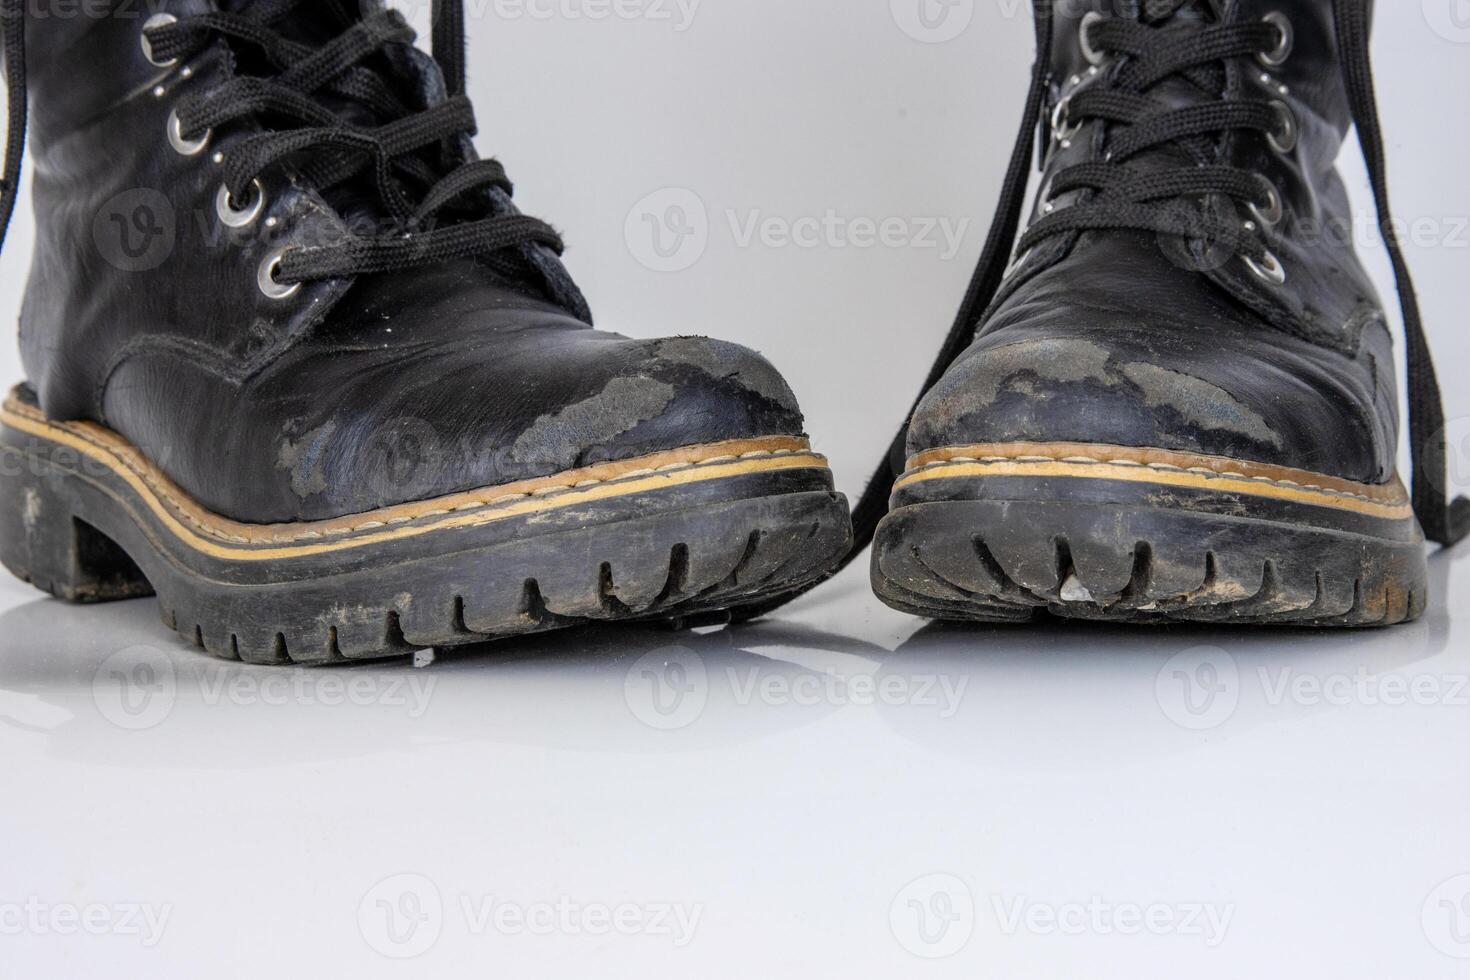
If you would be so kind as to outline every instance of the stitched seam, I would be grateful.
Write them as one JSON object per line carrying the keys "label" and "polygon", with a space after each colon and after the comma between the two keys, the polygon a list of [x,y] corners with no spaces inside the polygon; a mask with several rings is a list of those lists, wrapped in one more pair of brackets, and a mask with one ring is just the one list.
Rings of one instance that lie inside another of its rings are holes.
{"label": "stitched seam", "polygon": [[1318,493],[1377,504],[1406,504],[1407,500],[1387,493],[1379,495],[1361,494],[1313,484],[1305,484],[1289,480],[1281,480],[1207,467],[1182,467],[1164,463],[1144,463],[1129,459],[1106,459],[1081,456],[1060,458],[1045,456],[987,456],[983,457],[958,457],[932,462],[907,471],[905,476],[954,464],[1053,463],[1083,467],[1109,465],[1148,469],[1164,472],[1190,473],[1211,479],[1232,479]]}
{"label": "stitched seam", "polygon": [[357,525],[286,535],[245,537],[233,534],[200,520],[191,513],[189,507],[199,505],[181,501],[147,468],[139,465],[84,429],[74,428],[65,423],[50,422],[24,405],[14,405],[9,408],[21,416],[62,430],[103,451],[126,467],[138,477],[183,520],[209,535],[233,544],[288,544],[332,538],[471,511],[530,498],[542,499],[606,484],[611,485],[643,479],[649,476],[743,461],[801,456],[820,457],[807,449],[786,449],[721,455],[629,471],[608,479],[591,479],[467,501],[454,506],[386,520],[371,520]]}

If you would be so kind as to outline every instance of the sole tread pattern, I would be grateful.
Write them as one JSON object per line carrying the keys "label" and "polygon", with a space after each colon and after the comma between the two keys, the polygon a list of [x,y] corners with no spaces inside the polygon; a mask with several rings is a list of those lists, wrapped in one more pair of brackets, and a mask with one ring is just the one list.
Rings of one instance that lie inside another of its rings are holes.
{"label": "sole tread pattern", "polygon": [[[1401,623],[1421,616],[1427,603],[1427,573],[1421,544],[1381,541],[1300,526],[1215,517],[1183,510],[1150,514],[1135,523],[1126,508],[1052,503],[1028,505],[1010,501],[963,500],[926,503],[893,511],[879,529],[873,557],[873,585],[880,598],[897,609],[930,618],[1023,623],[1039,615],[1138,624],[1294,625],[1336,627],[1374,627]],[[1147,525],[1154,533],[1141,536],[1134,524]]]}
{"label": "sole tread pattern", "polygon": [[809,522],[793,528],[756,528],[740,538],[681,541],[665,548],[661,559],[645,563],[632,556],[585,564],[581,576],[562,569],[553,577],[529,577],[518,589],[473,588],[436,604],[412,595],[399,595],[400,603],[368,604],[330,610],[317,625],[268,630],[227,622],[213,622],[163,599],[163,623],[209,653],[220,658],[264,665],[316,665],[403,656],[424,648],[457,646],[601,622],[636,620],[681,620],[753,603],[767,594],[818,577],[848,544],[850,530],[836,522]]}

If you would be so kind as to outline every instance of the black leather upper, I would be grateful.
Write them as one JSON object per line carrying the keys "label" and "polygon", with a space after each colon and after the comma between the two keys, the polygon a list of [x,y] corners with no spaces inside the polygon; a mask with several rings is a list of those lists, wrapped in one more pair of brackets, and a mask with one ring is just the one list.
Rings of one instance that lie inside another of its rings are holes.
{"label": "black leather upper", "polygon": [[[529,249],[526,259],[538,274],[516,282],[471,259],[362,278],[308,283],[288,299],[269,299],[256,284],[260,264],[278,247],[331,241],[345,230],[340,212],[297,173],[266,180],[267,212],[245,233],[230,233],[215,213],[221,176],[211,154],[248,131],[218,132],[206,153],[185,157],[164,135],[171,107],[181,95],[217,84],[234,69],[230,50],[221,42],[186,64],[160,70],[146,59],[139,41],[144,17],[160,5],[115,2],[107,16],[37,17],[28,22],[36,247],[21,319],[22,359],[43,411],[55,419],[93,419],[125,435],[204,505],[238,521],[267,522],[319,519],[557,472],[573,467],[725,439],[802,433],[802,417],[788,386],[760,355],[730,344],[694,338],[645,342],[591,329],[579,294],[552,253]],[[207,0],[170,0],[161,7],[181,16],[211,9]],[[426,99],[435,98],[432,62],[403,52],[426,75]]]}
{"label": "black leather upper", "polygon": [[[976,340],[921,403],[909,430],[908,452],[962,444],[1015,441],[1095,442],[1216,454],[1318,471],[1363,482],[1384,483],[1395,473],[1398,407],[1390,333],[1377,296],[1351,246],[1351,211],[1335,162],[1350,123],[1328,0],[1193,0],[1175,17],[1255,19],[1279,10],[1293,22],[1295,47],[1285,65],[1268,71],[1252,59],[1233,59],[1227,66],[1227,98],[1288,102],[1301,132],[1295,150],[1283,155],[1254,132],[1219,138],[1215,160],[1261,174],[1281,192],[1288,214],[1269,244],[1287,274],[1280,286],[1261,280],[1236,256],[1184,253],[1179,242],[1132,231],[1091,231],[1053,236],[1021,258],[978,327]],[[1111,64],[1090,75],[1077,34],[1088,9],[1141,18],[1137,5],[1098,1],[1057,5],[1051,49],[1051,106],[1077,87],[1105,83]],[[1049,133],[1041,184],[1066,166],[1100,157],[1104,126],[1093,121],[1064,146]],[[1167,80],[1148,94],[1166,103],[1191,98],[1190,87]],[[1179,166],[1183,157],[1163,148],[1131,166]],[[1053,208],[1065,208],[1086,191],[1052,197]]]}

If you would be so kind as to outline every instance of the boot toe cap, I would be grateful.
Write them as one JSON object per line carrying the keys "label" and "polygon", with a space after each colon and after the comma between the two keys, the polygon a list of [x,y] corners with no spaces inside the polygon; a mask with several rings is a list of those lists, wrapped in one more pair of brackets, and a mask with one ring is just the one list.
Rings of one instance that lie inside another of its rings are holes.
{"label": "boot toe cap", "polygon": [[1199,331],[1097,334],[1055,331],[994,334],[979,341],[925,398],[911,421],[908,454],[958,446],[1015,443],[1077,443],[1153,448],[1255,461],[1327,473],[1365,482],[1382,482],[1393,471],[1386,461],[1372,386],[1356,387],[1305,359],[1216,338],[1201,344]]}
{"label": "boot toe cap", "polygon": [[482,359],[459,365],[448,363],[422,375],[419,384],[397,384],[389,391],[365,388],[339,402],[333,414],[353,421],[353,429],[331,455],[330,476],[317,480],[301,504],[311,515],[347,513],[522,480],[547,477],[575,469],[729,440],[802,435],[802,418],[793,395],[774,368],[760,356],[736,345],[696,338],[641,342],[588,333],[529,364],[515,358],[487,371]]}
{"label": "boot toe cap", "polygon": [[[323,520],[674,450],[734,440],[803,435],[803,418],[787,384],[765,359],[741,346],[705,339],[636,340],[591,330],[542,327],[489,337],[452,335],[392,345],[305,344],[232,392],[227,417],[206,401],[190,412],[145,412],[117,429],[141,447],[171,446],[162,464],[170,477],[205,508],[235,520],[259,524]],[[145,356],[128,361],[113,390],[215,391],[219,382],[207,366]]]}

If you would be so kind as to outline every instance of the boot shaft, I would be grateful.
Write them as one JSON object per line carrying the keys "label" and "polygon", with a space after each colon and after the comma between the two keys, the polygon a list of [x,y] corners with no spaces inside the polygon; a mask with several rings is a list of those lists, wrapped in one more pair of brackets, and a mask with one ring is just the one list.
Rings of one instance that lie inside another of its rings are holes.
{"label": "boot shaft", "polygon": [[304,289],[306,303],[275,301],[261,292],[257,272],[279,248],[343,235],[342,224],[312,189],[288,180],[270,187],[271,227],[264,222],[236,231],[222,221],[220,151],[253,133],[251,126],[206,145],[184,139],[177,123],[177,107],[228,78],[231,68],[228,48],[218,43],[176,63],[155,62],[144,36],[151,17],[200,15],[216,8],[209,0],[166,0],[149,4],[113,0],[86,13],[62,17],[63,0],[40,0],[57,6],[28,14],[26,25],[33,203],[37,233],[20,322],[21,361],[46,410],[57,417],[107,419],[105,387],[116,364],[141,352],[188,349],[231,374],[248,374],[267,352],[299,334],[313,321],[312,309],[341,295],[345,284],[314,284]]}
{"label": "boot shaft", "polygon": [[27,0],[25,21],[27,82],[31,118],[29,150],[35,163],[53,146],[106,115],[111,108],[158,83],[162,70],[148,60],[142,40],[144,25],[157,14],[205,14],[216,6],[209,0],[98,0],[80,5],[66,0]]}
{"label": "boot shaft", "polygon": [[[470,103],[448,91],[439,61],[413,46],[412,30],[378,0],[304,0],[298,5],[237,0],[114,0],[77,6],[60,0],[29,0],[24,22],[37,238],[21,319],[22,360],[45,409],[56,417],[108,419],[105,391],[117,362],[154,350],[189,351],[228,378],[248,377],[325,320],[360,275],[388,275],[416,265],[473,257],[483,268],[465,273],[543,298],[585,322],[591,320],[583,299],[557,258],[560,240],[546,224],[518,214],[499,165],[475,159]],[[318,264],[292,274],[292,261]]]}

